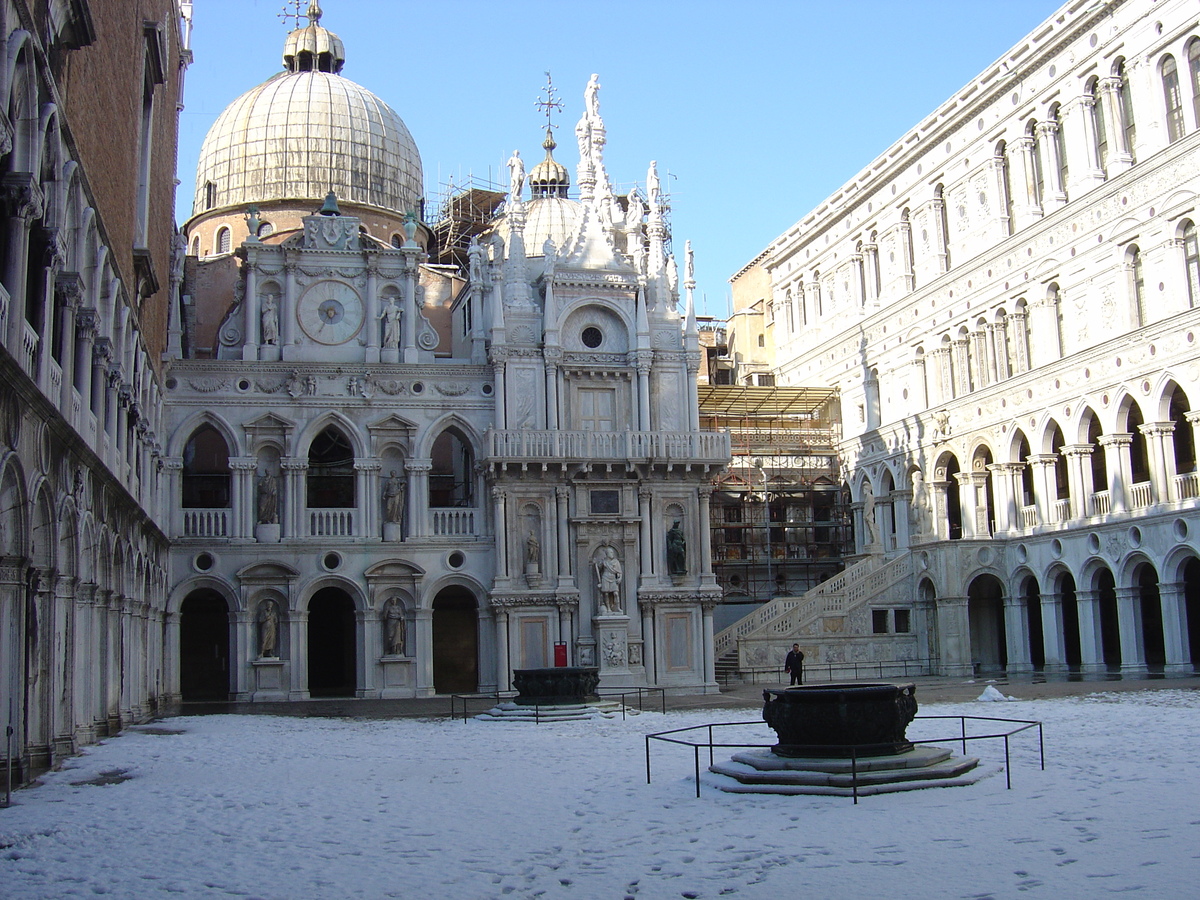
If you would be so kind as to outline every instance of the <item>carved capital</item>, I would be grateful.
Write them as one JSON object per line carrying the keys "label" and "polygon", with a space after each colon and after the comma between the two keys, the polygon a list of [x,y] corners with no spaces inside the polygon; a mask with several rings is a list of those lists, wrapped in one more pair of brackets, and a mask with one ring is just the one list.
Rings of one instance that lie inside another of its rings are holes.
{"label": "carved capital", "polygon": [[5,216],[12,218],[21,218],[27,222],[40,218],[43,214],[44,196],[34,176],[29,173],[14,172],[4,175],[0,181],[0,208]]}

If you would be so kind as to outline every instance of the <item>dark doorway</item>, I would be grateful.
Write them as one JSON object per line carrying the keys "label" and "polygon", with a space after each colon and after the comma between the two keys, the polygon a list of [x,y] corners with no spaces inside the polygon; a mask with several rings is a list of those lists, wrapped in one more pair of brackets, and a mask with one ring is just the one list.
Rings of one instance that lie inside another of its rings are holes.
{"label": "dark doorway", "polygon": [[[462,587],[448,587],[438,594],[433,605],[433,672],[435,691],[441,694],[476,691],[478,687],[478,621],[476,600],[471,592]],[[500,685],[502,690],[508,685]]]}
{"label": "dark doorway", "polygon": [[1119,620],[1114,578],[1106,568],[1098,573],[1095,581],[1099,608],[1103,661],[1110,670],[1118,671],[1121,664],[1121,653],[1119,631]]}
{"label": "dark doorway", "polygon": [[1151,565],[1138,566],[1136,577],[1140,606],[1142,629],[1142,637],[1147,668],[1150,672],[1163,673],[1166,660],[1159,586],[1156,572]]}
{"label": "dark doorway", "polygon": [[1063,633],[1065,661],[1070,671],[1079,671],[1082,661],[1080,635],[1079,612],[1074,577],[1069,574],[1064,574],[1059,584],[1062,608]]}
{"label": "dark doorway", "polygon": [[228,700],[230,693],[230,626],[228,605],[223,597],[215,591],[205,589],[192,593],[183,601],[180,618],[180,688],[183,701]]}
{"label": "dark doorway", "polygon": [[1044,670],[1046,661],[1045,656],[1044,626],[1040,593],[1036,579],[1030,577],[1025,580],[1023,595],[1023,604],[1027,615],[1030,661],[1035,670]]}
{"label": "dark doorway", "polygon": [[323,588],[315,594],[309,604],[308,635],[309,692],[311,697],[345,697],[354,695],[356,686],[355,670],[356,646],[354,604],[350,597],[340,588]]}
{"label": "dark doorway", "polygon": [[1194,671],[1200,663],[1200,561],[1193,559],[1188,561],[1183,571],[1185,613],[1186,611],[1186,624],[1185,645],[1190,648],[1190,657]]}
{"label": "dark doorway", "polygon": [[1003,585],[992,575],[981,575],[972,581],[968,589],[968,611],[970,631],[972,661],[980,673],[1003,671],[1007,665],[1006,640],[1003,605]]}

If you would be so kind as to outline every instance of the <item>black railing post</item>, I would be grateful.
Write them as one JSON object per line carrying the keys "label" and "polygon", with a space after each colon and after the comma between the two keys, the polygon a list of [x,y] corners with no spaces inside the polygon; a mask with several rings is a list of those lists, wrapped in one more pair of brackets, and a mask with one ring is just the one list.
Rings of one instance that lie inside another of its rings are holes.
{"label": "black railing post", "polygon": [[695,787],[696,797],[700,798],[699,762],[699,745],[694,745],[694,767]]}

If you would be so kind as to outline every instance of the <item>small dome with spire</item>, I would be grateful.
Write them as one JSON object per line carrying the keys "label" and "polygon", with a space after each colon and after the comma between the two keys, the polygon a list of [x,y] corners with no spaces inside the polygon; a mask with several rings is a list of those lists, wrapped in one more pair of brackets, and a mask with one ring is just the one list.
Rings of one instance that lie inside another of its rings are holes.
{"label": "small dome with spire", "polygon": [[547,128],[546,137],[542,145],[546,152],[546,157],[534,167],[528,178],[532,199],[553,197],[567,198],[570,180],[567,169],[553,158],[553,151],[557,145],[553,138],[552,130]]}
{"label": "small dome with spire", "polygon": [[307,11],[308,27],[290,32],[286,39],[283,57],[284,65],[288,72],[315,71],[339,74],[345,62],[344,46],[338,35],[319,25],[322,14],[318,0],[311,0]]}

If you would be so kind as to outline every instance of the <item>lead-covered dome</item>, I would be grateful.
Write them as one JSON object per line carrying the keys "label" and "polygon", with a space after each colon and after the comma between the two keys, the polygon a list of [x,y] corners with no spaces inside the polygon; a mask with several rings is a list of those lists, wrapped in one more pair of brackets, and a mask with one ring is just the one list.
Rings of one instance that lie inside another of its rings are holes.
{"label": "lead-covered dome", "polygon": [[344,57],[343,45],[338,36],[319,25],[319,11],[306,28],[294,30],[286,39],[284,59],[286,70],[235,99],[216,120],[203,141],[197,171],[194,217],[215,209],[284,200],[311,200],[317,204],[332,189],[341,201],[405,213],[419,208],[423,192],[422,166],[417,146],[401,118],[378,96],[339,74]]}

